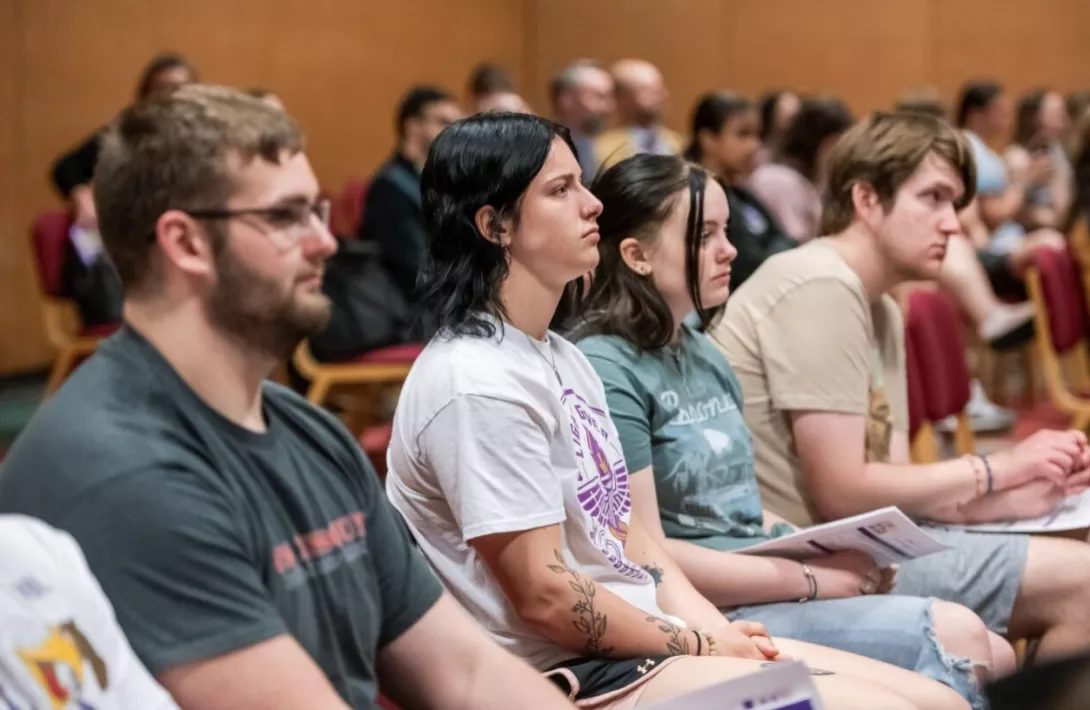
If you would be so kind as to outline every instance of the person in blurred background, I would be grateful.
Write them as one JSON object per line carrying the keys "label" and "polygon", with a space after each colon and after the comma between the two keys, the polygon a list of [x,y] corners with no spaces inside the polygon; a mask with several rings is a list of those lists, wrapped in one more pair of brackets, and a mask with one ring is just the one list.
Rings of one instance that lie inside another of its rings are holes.
{"label": "person in blurred background", "polygon": [[562,69],[553,79],[550,86],[550,96],[553,113],[557,121],[569,129],[572,140],[575,144],[584,182],[593,178],[598,168],[599,162],[595,148],[595,140],[602,132],[612,117],[615,110],[614,85],[612,77],[594,61],[585,59],[573,62]]}
{"label": "person in blurred background", "polygon": [[[67,200],[72,221],[61,267],[60,287],[61,295],[75,304],[81,326],[85,328],[116,324],[121,321],[123,296],[121,285],[103,248],[97,227],[97,213],[91,191],[93,174],[98,161],[100,138],[106,128],[101,128],[75,148],[57,160],[52,168],[52,178],[55,189]],[[196,73],[186,59],[179,54],[167,53],[155,58],[143,69],[134,97],[139,101],[158,91],[170,89],[196,80]]]}
{"label": "person in blurred background", "polygon": [[412,299],[417,277],[426,249],[426,231],[421,210],[420,173],[433,141],[443,129],[461,117],[462,113],[455,100],[448,92],[436,87],[421,86],[410,89],[403,98],[398,108],[396,124],[398,143],[395,153],[374,176],[366,194],[359,234],[360,240],[377,244],[381,251],[382,263],[406,299]]}
{"label": "person in blurred background", "polygon": [[808,241],[818,235],[821,218],[821,193],[826,179],[828,155],[838,139],[852,124],[852,117],[844,103],[837,99],[812,99],[804,102],[788,127],[777,153],[773,155],[773,161],[759,166],[751,176],[748,186],[769,209],[786,232],[800,243]]}
{"label": "person in blurred background", "polygon": [[507,71],[495,63],[483,62],[474,67],[467,82],[466,95],[467,113],[472,115],[478,113],[499,112],[532,113],[530,108],[517,92],[515,83]]}
{"label": "person in blurred background", "polygon": [[738,253],[731,266],[730,288],[734,292],[770,255],[799,246],[797,242],[781,228],[769,209],[744,185],[756,167],[761,144],[758,129],[758,115],[752,101],[740,95],[728,92],[718,92],[701,97],[694,109],[691,120],[691,142],[685,154],[686,158],[701,165],[720,178],[725,186],[730,210],[729,236]]}
{"label": "person in blurred background", "polygon": [[1017,107],[1014,139],[1003,155],[1010,172],[1026,174],[1035,170],[1035,164],[1039,161],[1045,165],[1041,169],[1049,178],[1042,184],[1028,187],[1022,209],[1017,218],[1020,224],[1028,230],[1044,227],[1060,229],[1066,222],[1072,199],[1073,175],[1072,166],[1064,146],[1069,137],[1071,125],[1063,96],[1057,92],[1037,89],[1021,97]]}
{"label": "person in blurred background", "polygon": [[777,150],[788,127],[792,122],[802,103],[800,97],[793,91],[773,90],[763,94],[759,101],[760,123],[760,139],[762,146],[758,156],[758,162],[762,164],[769,161]]}
{"label": "person in blurred background", "polygon": [[1047,188],[1052,178],[1052,165],[1048,155],[1040,155],[1021,165],[1005,163],[997,151],[1006,149],[1012,136],[1013,120],[1013,106],[1010,98],[1001,85],[993,81],[972,81],[962,88],[956,113],[956,125],[965,131],[976,163],[977,199],[980,220],[985,229],[977,238],[979,248],[998,254],[1010,255],[1013,270],[1020,275],[1032,261],[1034,248],[1039,247],[1065,249],[1065,237],[1053,228],[1041,228],[1028,233],[1017,220],[1026,203],[1026,195],[1036,189]]}
{"label": "person in blurred background", "polygon": [[264,101],[275,108],[284,110],[285,106],[280,96],[271,90],[260,87],[254,87],[246,91],[248,94]]}
{"label": "person in blurred background", "polygon": [[597,157],[605,167],[638,153],[667,154],[679,154],[683,148],[683,141],[681,136],[663,125],[664,115],[668,93],[661,73],[652,63],[637,59],[623,59],[612,65],[611,72],[615,84],[617,113],[619,126],[602,134],[596,142]]}
{"label": "person in blurred background", "polygon": [[[95,209],[91,193],[91,183],[99,152],[99,144],[104,128],[100,128],[76,147],[56,160],[51,173],[54,187],[70,204],[76,224],[90,228],[97,226]],[[180,86],[197,80],[196,71],[184,56],[176,53],[164,53],[152,59],[143,70],[137,86],[135,100],[142,100],[155,91]]]}

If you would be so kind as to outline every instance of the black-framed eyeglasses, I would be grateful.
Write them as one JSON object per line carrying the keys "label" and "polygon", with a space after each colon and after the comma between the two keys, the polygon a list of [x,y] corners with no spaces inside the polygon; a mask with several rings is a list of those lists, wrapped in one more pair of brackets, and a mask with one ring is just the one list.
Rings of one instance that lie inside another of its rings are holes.
{"label": "black-framed eyeglasses", "polygon": [[266,207],[238,209],[206,209],[185,211],[189,216],[199,219],[226,220],[249,216],[259,216],[272,227],[278,229],[303,228],[310,226],[312,217],[316,217],[324,227],[329,228],[331,216],[331,203],[329,199],[322,198],[312,203],[305,201],[294,201]]}

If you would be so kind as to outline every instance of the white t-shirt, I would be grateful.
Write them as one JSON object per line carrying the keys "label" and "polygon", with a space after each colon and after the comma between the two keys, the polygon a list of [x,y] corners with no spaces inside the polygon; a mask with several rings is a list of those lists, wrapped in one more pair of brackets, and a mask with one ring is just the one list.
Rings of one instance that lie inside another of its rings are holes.
{"label": "white t-shirt", "polygon": [[624,546],[631,517],[629,478],[617,432],[607,413],[603,386],[588,361],[575,346],[550,332],[547,342],[536,341],[508,324],[492,338],[462,337],[433,339],[415,363],[399,398],[388,456],[387,494],[404,517],[428,560],[448,589],[500,645],[542,670],[578,655],[561,648],[521,624],[486,565],[467,541],[483,536],[560,525],[565,557],[572,569],[610,590],[647,614],[666,617],[658,607],[652,577],[626,557]]}
{"label": "white t-shirt", "polygon": [[130,710],[177,710],[177,706],[139,661],[118,626],[112,608],[91,573],[76,542],[70,536],[35,519],[16,515],[0,515],[0,710]]}

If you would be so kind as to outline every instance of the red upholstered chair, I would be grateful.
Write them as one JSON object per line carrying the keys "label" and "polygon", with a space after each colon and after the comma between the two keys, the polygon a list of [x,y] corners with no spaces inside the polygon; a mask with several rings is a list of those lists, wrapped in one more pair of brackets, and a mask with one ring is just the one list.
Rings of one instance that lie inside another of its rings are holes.
{"label": "red upholstered chair", "polygon": [[1037,308],[1035,319],[1037,350],[1047,391],[1054,406],[1072,417],[1072,427],[1085,431],[1090,427],[1090,361],[1086,343],[1087,306],[1079,268],[1070,253],[1041,249],[1036,252],[1035,265],[1027,270],[1025,278],[1027,292]]}
{"label": "red upholstered chair", "polygon": [[392,423],[387,421],[366,427],[357,439],[361,448],[368,457],[379,478],[384,480],[387,472],[386,459],[386,453],[392,437]]}
{"label": "red upholstered chair", "polygon": [[384,710],[401,710],[400,708],[387,698],[380,694],[377,699],[378,701],[378,706]]}
{"label": "red upholstered chair", "polygon": [[40,213],[35,217],[32,227],[32,246],[38,273],[43,307],[44,328],[48,339],[57,352],[46,387],[46,395],[50,394],[56,390],[77,363],[94,352],[100,339],[112,333],[116,325],[97,326],[92,328],[84,328],[80,323],[73,304],[62,296],[61,274],[66,247],[72,222],[68,212],[61,210],[48,210]]}
{"label": "red upholstered chair", "polygon": [[363,217],[364,202],[370,183],[365,180],[349,180],[343,187],[338,197],[335,212],[336,219],[333,232],[340,236],[356,236]]}
{"label": "red upholstered chair", "polygon": [[955,447],[959,454],[974,453],[975,442],[965,409],[970,397],[970,376],[965,359],[965,346],[962,333],[962,325],[957,306],[942,291],[918,290],[909,295],[905,330],[906,356],[911,355],[913,362],[907,364],[909,380],[910,418],[912,407],[912,379],[916,378],[919,383],[916,398],[921,409],[919,413],[920,425],[912,443],[913,459],[919,463],[936,461],[938,456],[932,423],[950,416],[956,416]]}

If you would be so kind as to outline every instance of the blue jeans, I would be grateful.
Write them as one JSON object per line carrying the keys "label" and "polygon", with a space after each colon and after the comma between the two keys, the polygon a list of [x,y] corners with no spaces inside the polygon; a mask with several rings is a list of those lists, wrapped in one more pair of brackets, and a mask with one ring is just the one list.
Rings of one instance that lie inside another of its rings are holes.
{"label": "blue jeans", "polygon": [[971,659],[952,657],[943,650],[934,635],[932,617],[932,599],[906,596],[876,595],[834,600],[820,600],[804,603],[792,602],[744,607],[727,611],[730,621],[745,620],[762,623],[771,635],[828,647],[880,661],[918,673],[948,686],[967,699],[975,710],[986,708],[984,697],[976,681]]}

